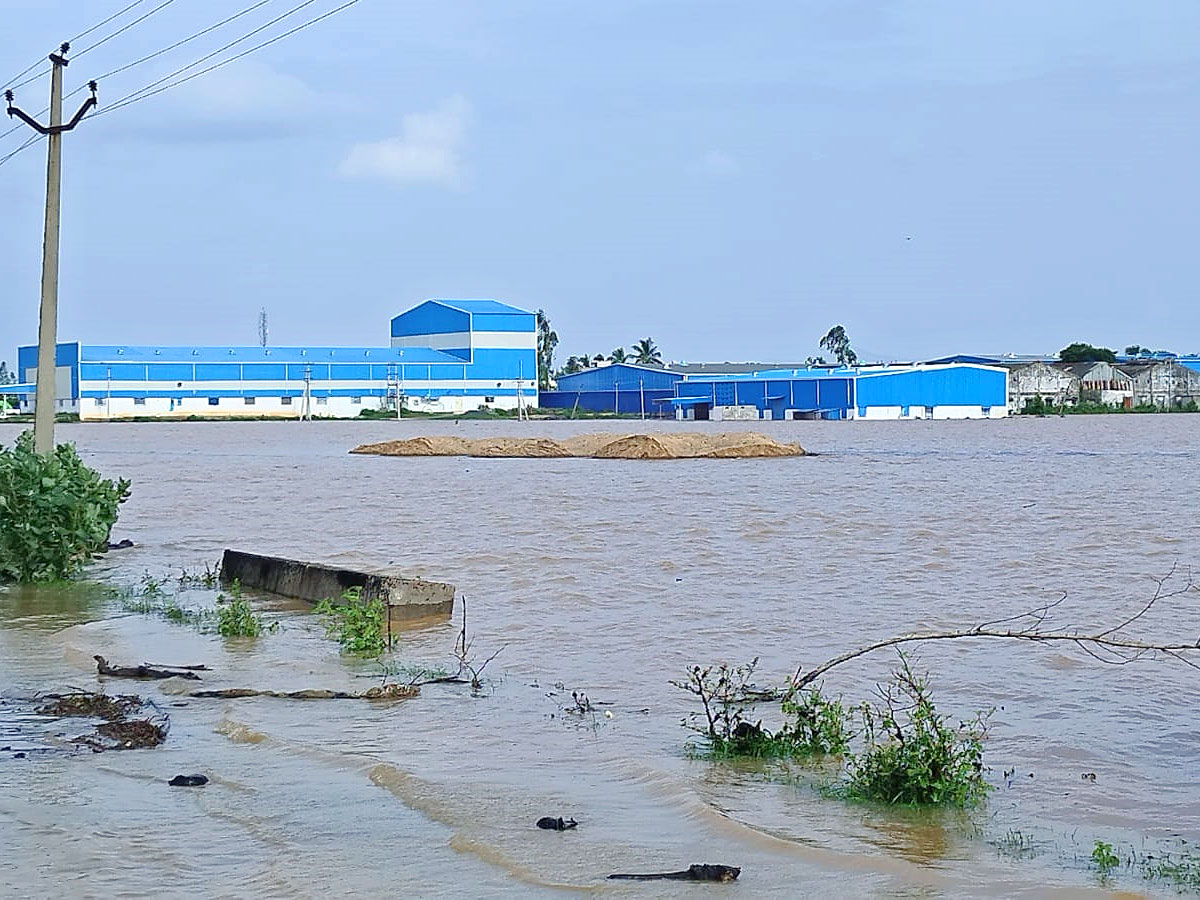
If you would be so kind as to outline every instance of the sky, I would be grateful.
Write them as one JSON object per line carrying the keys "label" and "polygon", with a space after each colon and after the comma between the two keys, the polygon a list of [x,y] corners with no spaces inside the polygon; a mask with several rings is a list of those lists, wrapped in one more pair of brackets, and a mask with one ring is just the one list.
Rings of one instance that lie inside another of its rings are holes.
{"label": "sky", "polygon": [[[674,361],[800,361],[832,325],[843,324],[862,359],[888,361],[967,353],[1051,353],[1073,341],[1200,352],[1200,176],[1200,4],[1192,0],[1011,0],[1002,4],[934,0],[616,0],[590,4],[545,0],[362,0],[306,30],[169,91],[86,120],[64,139],[59,338],[99,344],[255,344],[259,308],[268,310],[271,344],[387,345],[390,317],[429,297],[491,297],[547,313],[560,339],[558,355],[606,353],[649,336]],[[36,339],[45,187],[45,147],[39,143],[0,166],[0,360]],[[77,43],[65,76],[67,91],[247,8],[254,0],[172,0],[142,22],[79,57],[83,48],[164,2],[147,0]],[[129,0],[5,0],[0,79],[7,80],[59,44],[129,4]],[[302,0],[269,0],[237,21],[100,83],[98,111],[285,12]],[[299,12],[210,61],[215,62],[344,3],[315,0]],[[16,103],[31,114],[46,106],[48,76],[18,89]],[[32,133],[23,127],[0,140],[1,157]],[[68,116],[87,94],[66,101]]]}

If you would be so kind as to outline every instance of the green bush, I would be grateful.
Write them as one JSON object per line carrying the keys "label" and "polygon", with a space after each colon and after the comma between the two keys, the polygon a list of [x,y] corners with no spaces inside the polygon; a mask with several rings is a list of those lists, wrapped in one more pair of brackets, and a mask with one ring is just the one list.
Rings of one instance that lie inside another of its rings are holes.
{"label": "green bush", "polygon": [[21,433],[12,449],[0,448],[0,581],[45,582],[64,580],[77,574],[108,541],[120,504],[129,497],[130,481],[105,479],[82,462],[72,445],[60,444],[49,454],[34,453],[32,432]]}
{"label": "green bush", "polygon": [[925,676],[913,673],[906,654],[900,653],[900,666],[893,674],[893,683],[881,687],[882,703],[875,706],[862,704],[865,747],[848,757],[846,791],[850,797],[893,804],[967,806],[981,799],[989,788],[983,776],[982,754],[986,733],[986,714],[978,714],[974,720],[953,726],[936,710]]}
{"label": "green bush", "polygon": [[216,613],[218,634],[224,637],[258,637],[264,629],[262,618],[254,613],[248,601],[242,596],[239,583],[234,581],[230,596],[222,594],[217,599]]}
{"label": "green bush", "polygon": [[325,618],[327,636],[334,638],[349,652],[377,656],[390,648],[388,639],[384,633],[387,610],[383,600],[378,597],[363,600],[359,587],[352,587],[343,592],[339,602],[327,597],[317,604],[313,611]]}
{"label": "green bush", "polygon": [[789,684],[781,699],[781,711],[785,719],[785,726],[779,733],[793,746],[795,755],[844,755],[849,749],[851,734],[848,724],[849,716],[840,699],[832,699],[825,697],[819,688],[797,690]]}
{"label": "green bush", "polygon": [[[840,701],[827,698],[817,689],[795,689],[789,684],[783,693],[755,688],[751,680],[758,663],[756,658],[749,663],[740,665],[695,666],[688,670],[688,679],[670,682],[675,686],[692,694],[701,701],[701,711],[690,714],[682,724],[702,735],[708,742],[701,755],[716,759],[731,758],[788,758],[843,754],[847,749],[850,738],[847,713]],[[779,699],[785,723],[778,731],[771,731],[751,716],[757,703]]]}

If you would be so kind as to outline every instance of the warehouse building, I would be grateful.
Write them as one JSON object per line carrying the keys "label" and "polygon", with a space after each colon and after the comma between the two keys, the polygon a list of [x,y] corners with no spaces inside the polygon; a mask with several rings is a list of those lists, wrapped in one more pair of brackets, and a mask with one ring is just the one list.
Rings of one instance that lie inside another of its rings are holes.
{"label": "warehouse building", "polygon": [[675,405],[677,418],[757,419],[918,419],[999,418],[1007,415],[1007,371],[1002,368],[971,364],[949,364],[870,368],[780,370],[743,375],[696,378],[687,377],[676,385]]}
{"label": "warehouse building", "polygon": [[[213,416],[283,417],[318,416],[355,417],[365,408],[403,409],[442,413],[459,413],[485,407],[508,409],[537,406],[535,314],[492,300],[429,300],[391,320],[391,347],[130,346],[63,343],[56,350],[56,391],[59,412],[77,412],[82,420],[139,417],[183,418]],[[36,345],[18,349],[19,403],[22,411],[32,410],[37,363]]]}
{"label": "warehouse building", "polygon": [[596,412],[644,413],[686,419],[906,419],[997,418],[1007,415],[1008,372],[1003,367],[965,363],[882,367],[777,369],[747,373],[705,374],[639,366],[621,363],[591,368],[559,377],[556,391],[541,393],[541,406],[556,408],[576,408]]}
{"label": "warehouse building", "polygon": [[671,413],[663,404],[675,397],[675,385],[685,377],[681,374],[658,367],[651,367],[625,363],[614,363],[559,376],[557,380],[557,390],[540,392],[539,405],[546,408],[577,409],[593,412],[609,412],[618,411],[623,414],[663,415]]}

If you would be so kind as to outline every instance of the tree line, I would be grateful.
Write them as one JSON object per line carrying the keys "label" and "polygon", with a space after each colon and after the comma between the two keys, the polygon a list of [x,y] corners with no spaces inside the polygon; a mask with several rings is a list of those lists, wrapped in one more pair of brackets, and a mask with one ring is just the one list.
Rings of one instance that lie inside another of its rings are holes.
{"label": "tree line", "polygon": [[[561,375],[571,374],[607,363],[627,363],[650,367],[661,367],[665,365],[662,354],[652,338],[647,337],[636,342],[629,348],[619,347],[606,354],[600,353],[569,356],[561,369],[554,369],[554,355],[560,340],[543,309],[537,310],[537,353],[539,390],[550,391],[554,379]],[[853,366],[858,364],[858,357],[852,347],[845,328],[839,324],[830,329],[820,340],[820,347],[831,353],[838,366]],[[807,365],[830,365],[820,356],[806,359]]]}

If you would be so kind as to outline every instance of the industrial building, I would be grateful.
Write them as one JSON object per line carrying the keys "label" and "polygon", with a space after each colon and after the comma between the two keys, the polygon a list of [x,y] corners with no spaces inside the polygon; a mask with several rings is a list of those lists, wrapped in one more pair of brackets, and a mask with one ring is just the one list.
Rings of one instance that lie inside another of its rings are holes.
{"label": "industrial building", "polygon": [[557,391],[541,393],[541,405],[549,407],[666,415],[681,419],[909,419],[998,418],[1007,415],[1007,370],[999,366],[960,364],[841,368],[802,368],[728,374],[689,374],[666,369],[617,364],[588,369],[558,378]]}
{"label": "industrial building", "polygon": [[544,408],[577,409],[593,412],[615,412],[659,416],[670,411],[661,404],[675,397],[675,385],[684,379],[683,375],[664,368],[624,363],[613,364],[584,369],[579,372],[558,376],[556,391],[541,391],[538,404]]}
{"label": "industrial building", "polygon": [[[60,412],[77,412],[82,420],[139,417],[183,418],[213,416],[282,417],[321,416],[350,417],[370,407],[457,414],[484,406],[507,410],[537,406],[536,318],[533,313],[493,300],[437,300],[426,301],[391,320],[391,347],[132,346],[65,343],[56,346],[56,394]],[[4,390],[18,397],[21,411],[32,410],[37,361],[36,345],[18,349],[17,372],[19,383]]]}

